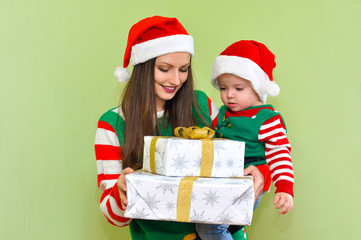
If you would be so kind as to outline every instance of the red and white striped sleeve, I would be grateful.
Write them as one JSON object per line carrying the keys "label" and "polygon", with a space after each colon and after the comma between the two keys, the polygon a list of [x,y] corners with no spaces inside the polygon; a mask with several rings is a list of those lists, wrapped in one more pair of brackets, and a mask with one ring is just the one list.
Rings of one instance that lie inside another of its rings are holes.
{"label": "red and white striped sleeve", "polygon": [[95,148],[98,177],[98,186],[102,194],[100,202],[100,209],[102,213],[110,223],[119,227],[126,226],[132,221],[128,218],[124,218],[124,210],[121,206],[119,194],[116,182],[122,171],[121,156],[121,150],[117,134],[111,125],[104,121],[99,121],[95,139]]}
{"label": "red and white striped sleeve", "polygon": [[294,177],[292,161],[290,153],[291,151],[291,146],[286,136],[286,132],[284,124],[282,119],[280,115],[278,115],[268,120],[261,126],[258,137],[260,141],[265,142],[265,155],[267,163],[269,166],[272,180],[276,187],[276,193],[281,192],[289,193],[290,195],[294,196],[293,191]]}
{"label": "red and white striped sleeve", "polygon": [[210,114],[210,115],[212,122],[212,126],[211,126],[212,128],[216,126],[217,124],[217,122],[219,110],[215,103],[207,96],[208,106]]}

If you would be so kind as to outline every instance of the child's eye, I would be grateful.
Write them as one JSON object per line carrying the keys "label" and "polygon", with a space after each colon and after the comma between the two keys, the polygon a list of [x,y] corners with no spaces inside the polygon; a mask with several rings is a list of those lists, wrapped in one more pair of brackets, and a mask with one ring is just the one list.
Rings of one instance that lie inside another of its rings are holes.
{"label": "child's eye", "polygon": [[223,91],[227,89],[224,87],[220,87],[220,91],[221,90]]}
{"label": "child's eye", "polygon": [[236,88],[237,91],[239,91],[243,90],[243,88]]}

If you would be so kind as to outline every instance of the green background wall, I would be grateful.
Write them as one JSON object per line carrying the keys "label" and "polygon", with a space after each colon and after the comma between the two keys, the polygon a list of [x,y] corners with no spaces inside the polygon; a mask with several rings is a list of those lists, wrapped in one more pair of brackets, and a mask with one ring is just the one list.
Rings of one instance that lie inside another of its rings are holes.
{"label": "green background wall", "polygon": [[269,100],[284,115],[292,144],[295,173],[295,206],[291,213],[280,217],[272,204],[273,191],[265,196],[249,230],[250,239],[358,239],[361,235],[359,230],[361,187],[360,135],[361,71],[361,0],[277,1],[264,0],[244,1],[197,1],[193,0],[171,1],[109,0],[105,1],[33,0],[1,1],[0,14],[0,162],[1,192],[0,239],[130,239],[127,228],[118,228],[108,224],[99,211],[99,193],[96,183],[96,166],[93,145],[97,121],[101,114],[117,104],[122,87],[113,76],[114,67],[121,65],[128,31],[132,24],[144,17],[155,15],[176,16],[195,39],[194,72],[198,89],[203,89],[220,106],[220,98],[209,82],[213,60],[226,46],[240,39],[254,39],[266,43],[276,56],[277,66],[274,76],[281,89],[280,96]]}

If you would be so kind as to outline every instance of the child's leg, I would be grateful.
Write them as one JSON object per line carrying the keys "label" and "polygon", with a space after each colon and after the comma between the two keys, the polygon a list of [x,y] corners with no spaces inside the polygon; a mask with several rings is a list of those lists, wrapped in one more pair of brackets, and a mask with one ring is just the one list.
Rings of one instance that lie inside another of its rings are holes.
{"label": "child's leg", "polygon": [[254,207],[253,211],[255,211],[259,204],[261,199],[266,192],[264,190],[257,199],[254,205]]}
{"label": "child's leg", "polygon": [[202,240],[233,240],[231,233],[228,230],[229,225],[223,224],[206,224],[196,223],[196,229],[198,234]]}
{"label": "child's leg", "polygon": [[[229,225],[223,224],[206,224],[196,223],[195,225],[198,234],[202,240],[233,240],[231,233],[228,230]],[[260,194],[260,195],[257,199],[254,205],[254,209],[253,211],[258,207],[259,203],[265,192],[264,192]],[[243,227],[245,226],[231,226],[237,228],[236,232],[237,231]]]}

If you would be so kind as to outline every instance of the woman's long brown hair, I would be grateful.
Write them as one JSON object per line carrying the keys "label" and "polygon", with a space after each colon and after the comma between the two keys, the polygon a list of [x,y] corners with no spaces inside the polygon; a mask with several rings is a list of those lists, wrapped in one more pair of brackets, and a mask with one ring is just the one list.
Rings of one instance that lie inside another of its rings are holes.
{"label": "woman's long brown hair", "polygon": [[[155,58],[144,63],[135,65],[130,79],[124,90],[122,98],[122,109],[125,121],[124,138],[122,149],[122,156],[123,168],[130,167],[134,169],[138,169],[142,167],[142,157],[144,142],[143,137],[147,135],[161,135],[160,128],[156,110],[156,97],[154,87],[154,78]],[[193,91],[193,78],[191,66],[188,67],[188,76],[186,81],[171,100],[166,101],[164,116],[162,125],[167,124],[171,125],[172,131],[175,127],[182,126],[186,127],[198,125],[192,113],[192,105],[202,121],[206,124],[206,122],[199,112],[199,105]],[[174,133],[167,133],[171,135]]]}

